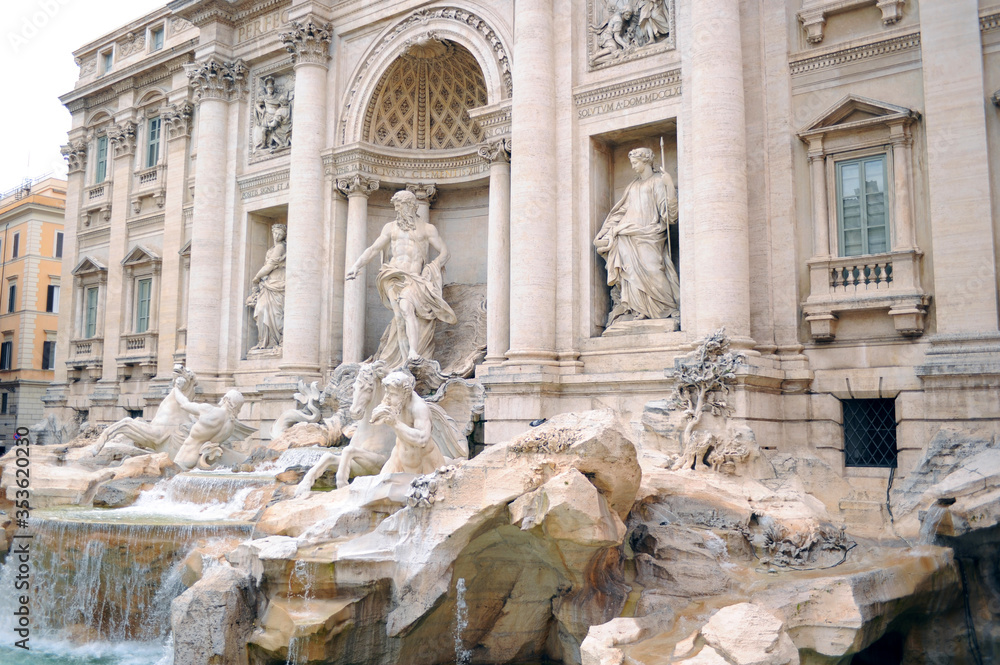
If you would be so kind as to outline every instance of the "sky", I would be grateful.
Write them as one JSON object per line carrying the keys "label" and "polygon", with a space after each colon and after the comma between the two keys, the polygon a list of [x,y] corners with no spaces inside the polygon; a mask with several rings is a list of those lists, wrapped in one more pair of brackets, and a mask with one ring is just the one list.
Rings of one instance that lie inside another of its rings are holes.
{"label": "sky", "polygon": [[59,96],[71,91],[80,71],[73,61],[72,51],[166,4],[166,0],[8,0],[0,6],[0,69],[5,81],[5,102],[0,105],[0,131],[4,135],[0,147],[0,193],[13,189],[27,177],[37,177],[49,172],[65,178],[66,164],[58,149],[66,142],[71,120],[69,113],[58,100]]}

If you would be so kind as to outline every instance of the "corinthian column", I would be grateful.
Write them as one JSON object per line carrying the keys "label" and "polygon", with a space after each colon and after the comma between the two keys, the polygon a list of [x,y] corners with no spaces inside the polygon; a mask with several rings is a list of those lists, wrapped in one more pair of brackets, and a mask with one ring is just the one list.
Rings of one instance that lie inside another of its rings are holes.
{"label": "corinthian column", "polygon": [[512,102],[512,141],[518,144],[518,154],[511,164],[511,217],[510,240],[511,255],[519,268],[510,283],[510,302],[517,304],[510,321],[510,348],[506,355],[511,364],[555,364],[556,260],[553,250],[556,234],[556,203],[557,171],[553,129],[555,125],[555,70],[553,22],[553,0],[523,0],[515,3],[514,32],[513,87],[516,92]]}
{"label": "corinthian column", "polygon": [[[351,266],[367,248],[367,234],[368,196],[380,187],[378,180],[357,175],[351,178],[345,178],[337,180],[337,187],[348,199],[348,212],[346,242],[346,265]],[[361,268],[356,278],[346,282],[344,292],[343,335],[343,362],[361,362],[364,358],[365,315],[366,297],[366,276],[367,268]],[[343,279],[344,275],[337,275],[336,279]]]}
{"label": "corinthian column", "polygon": [[750,344],[748,203],[745,110],[739,0],[715,0],[711,2],[698,1],[691,4],[692,26],[691,47],[691,105],[690,140],[694,146],[692,153],[691,222],[693,249],[696,255],[697,279],[694,289],[697,306],[695,333],[701,337],[724,325],[729,335]]}
{"label": "corinthian column", "polygon": [[325,145],[327,67],[329,59],[330,25],[319,25],[309,18],[304,22],[291,22],[291,30],[280,37],[293,57],[295,73],[295,92],[289,178],[290,195],[289,200],[283,345],[280,369],[284,374],[313,374],[319,372],[320,324],[321,310],[316,292],[323,262],[323,198],[324,176],[320,153]]}
{"label": "corinthian column", "polygon": [[490,163],[487,263],[487,354],[484,363],[497,364],[503,361],[510,346],[510,216],[511,202],[510,198],[511,176],[510,157],[511,139],[498,139],[479,148],[479,154]]}
{"label": "corinthian column", "polygon": [[245,91],[247,69],[241,60],[230,62],[212,56],[189,67],[187,74],[198,108],[197,136],[198,145],[193,216],[186,363],[194,371],[208,375],[216,375],[222,365],[220,355],[221,303],[229,301],[229,294],[222,294],[225,221],[225,196],[227,177],[227,145],[229,102]]}

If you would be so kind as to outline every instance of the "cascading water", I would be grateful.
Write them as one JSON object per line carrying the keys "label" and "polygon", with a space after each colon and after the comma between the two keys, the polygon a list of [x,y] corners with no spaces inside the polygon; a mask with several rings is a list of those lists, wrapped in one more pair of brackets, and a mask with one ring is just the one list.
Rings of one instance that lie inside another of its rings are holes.
{"label": "cascading water", "polygon": [[183,560],[197,547],[211,548],[213,541],[246,539],[252,533],[252,524],[236,519],[253,507],[251,494],[274,482],[272,478],[246,475],[236,478],[220,474],[183,474],[156,484],[128,507],[115,509],[59,508],[34,511],[29,529],[32,534],[31,645],[30,660],[26,661],[23,649],[4,649],[14,643],[11,619],[15,594],[15,567],[6,564],[0,568],[0,665],[29,663],[135,665],[171,662],[169,636],[171,601],[186,589],[182,582]]}
{"label": "cascading water", "polygon": [[472,651],[464,648],[464,643],[462,639],[462,635],[468,624],[468,609],[465,597],[466,587],[464,578],[459,578],[456,585],[456,623],[454,635],[455,647],[455,659],[457,665],[468,665],[471,659]]}

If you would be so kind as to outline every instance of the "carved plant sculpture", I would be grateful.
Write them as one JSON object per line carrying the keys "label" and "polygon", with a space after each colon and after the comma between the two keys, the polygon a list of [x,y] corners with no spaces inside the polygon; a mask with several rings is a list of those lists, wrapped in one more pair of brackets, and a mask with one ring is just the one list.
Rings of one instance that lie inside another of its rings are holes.
{"label": "carved plant sculpture", "polygon": [[743,354],[729,351],[730,342],[722,327],[704,340],[690,357],[679,362],[669,375],[677,380],[677,384],[668,401],[667,407],[672,410],[682,410],[686,423],[681,437],[682,455],[672,466],[673,470],[704,467],[704,455],[710,445],[710,437],[693,435],[706,411],[716,416],[728,416],[732,410],[726,399],[735,380],[738,367],[746,362]]}

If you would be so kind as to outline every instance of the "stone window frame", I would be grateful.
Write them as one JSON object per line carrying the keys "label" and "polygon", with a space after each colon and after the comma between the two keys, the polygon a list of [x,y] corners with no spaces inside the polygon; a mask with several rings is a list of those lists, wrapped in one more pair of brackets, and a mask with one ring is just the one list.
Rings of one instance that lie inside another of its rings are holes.
{"label": "stone window frame", "polygon": [[[104,310],[107,286],[107,267],[93,257],[85,255],[71,273],[74,278],[74,314],[73,337],[77,340],[103,340],[104,328]],[[97,288],[97,307],[94,334],[88,337],[86,327],[87,291],[92,288]]]}
{"label": "stone window frame", "polygon": [[[841,258],[856,258],[873,255],[890,253],[894,250],[893,233],[894,224],[893,213],[895,194],[892,185],[894,181],[894,167],[890,150],[880,147],[872,147],[867,149],[835,154],[827,166],[831,170],[832,182],[827,191],[833,193],[833,198],[830,203],[833,213],[830,217],[830,255]],[[840,193],[842,183],[838,172],[845,164],[863,162],[874,157],[881,157],[885,166],[884,178],[885,182],[886,230],[886,252],[865,252],[847,255],[843,240],[846,229],[844,224]]]}
{"label": "stone window frame", "polygon": [[[160,286],[160,279],[162,259],[156,252],[138,243],[122,260],[123,306],[122,324],[121,329],[125,334],[132,335],[144,334],[153,335],[157,333]],[[138,301],[138,290],[139,282],[144,279],[151,279],[149,321],[146,331],[137,331]]]}
{"label": "stone window frame", "polygon": [[[921,250],[916,245],[912,193],[914,189],[912,128],[921,115],[912,109],[855,95],[847,95],[797,134],[808,149],[812,206],[813,250],[807,263],[810,275],[809,295],[803,304],[803,313],[813,339],[817,341],[835,340],[839,314],[846,311],[887,309],[897,332],[905,336],[917,336],[923,333],[926,310],[930,300],[920,284]],[[840,256],[836,163],[877,154],[886,154],[888,252],[848,257]]]}
{"label": "stone window frame", "polygon": [[17,288],[18,280],[17,276],[11,276],[7,278],[7,302],[4,314],[12,314],[17,312],[17,300],[18,290]]}
{"label": "stone window frame", "polygon": [[97,76],[101,77],[110,73],[114,70],[115,48],[113,43],[106,48],[98,51],[98,71]]}
{"label": "stone window frame", "polygon": [[[166,39],[166,25],[164,21],[156,24],[152,25],[147,28],[147,36],[148,52],[152,53],[160,51],[164,48]],[[158,47],[156,45],[155,35],[158,31],[160,35],[160,43]]]}

